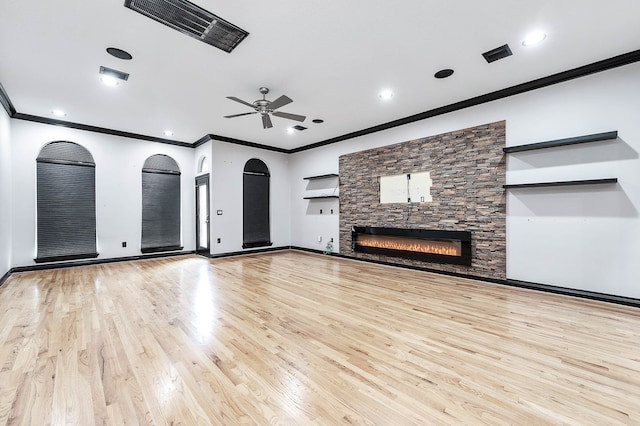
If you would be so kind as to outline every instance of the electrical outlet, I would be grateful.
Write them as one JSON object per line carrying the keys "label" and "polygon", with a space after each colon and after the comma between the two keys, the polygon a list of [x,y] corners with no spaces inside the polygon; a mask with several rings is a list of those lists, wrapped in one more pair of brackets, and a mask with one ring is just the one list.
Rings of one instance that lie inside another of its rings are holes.
{"label": "electrical outlet", "polygon": [[221,243],[221,238],[217,238],[217,243]]}
{"label": "electrical outlet", "polygon": [[122,247],[125,248],[127,247],[127,242],[122,242]]}

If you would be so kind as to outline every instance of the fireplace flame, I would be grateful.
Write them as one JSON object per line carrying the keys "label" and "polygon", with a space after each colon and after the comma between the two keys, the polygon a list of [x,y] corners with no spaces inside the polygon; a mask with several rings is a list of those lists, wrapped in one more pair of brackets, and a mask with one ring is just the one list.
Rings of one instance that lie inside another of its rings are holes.
{"label": "fireplace flame", "polygon": [[459,241],[443,240],[436,240],[418,239],[409,237],[387,236],[377,235],[359,234],[357,238],[357,244],[361,246],[393,250],[398,250],[434,254],[454,256],[461,256],[461,244]]}

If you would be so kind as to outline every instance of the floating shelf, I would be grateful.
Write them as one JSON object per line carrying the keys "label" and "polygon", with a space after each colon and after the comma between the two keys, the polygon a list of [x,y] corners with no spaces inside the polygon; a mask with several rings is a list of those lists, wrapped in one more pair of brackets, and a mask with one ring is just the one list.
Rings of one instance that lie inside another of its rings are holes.
{"label": "floating shelf", "polygon": [[528,151],[556,147],[572,145],[593,142],[609,140],[613,140],[617,138],[618,132],[616,131],[587,135],[563,139],[554,140],[530,144],[502,148],[505,153],[510,153]]}
{"label": "floating shelf", "polygon": [[302,178],[305,180],[315,180],[331,178],[337,177],[340,175],[336,174],[326,174],[322,175],[306,177]]}
{"label": "floating shelf", "polygon": [[337,199],[340,197],[336,195],[328,195],[326,196],[315,196],[305,197],[303,198],[309,200],[316,199]]}
{"label": "floating shelf", "polygon": [[[333,173],[329,174],[326,174],[314,176],[306,177],[302,178],[305,180],[310,180],[308,181],[327,179],[334,178],[338,178],[340,175]],[[303,199],[308,200],[320,200],[337,199],[340,197],[337,195],[318,195],[316,196],[311,196],[303,197]],[[337,188],[337,185],[333,190],[334,193]],[[329,188],[325,188],[324,187],[325,191]]]}
{"label": "floating shelf", "polygon": [[591,185],[609,184],[613,184],[618,182],[618,178],[607,178],[603,179],[580,180],[572,181],[567,181],[549,182],[535,183],[515,184],[511,184],[503,185],[503,188],[507,189],[526,188],[536,188],[545,187],[566,186]]}

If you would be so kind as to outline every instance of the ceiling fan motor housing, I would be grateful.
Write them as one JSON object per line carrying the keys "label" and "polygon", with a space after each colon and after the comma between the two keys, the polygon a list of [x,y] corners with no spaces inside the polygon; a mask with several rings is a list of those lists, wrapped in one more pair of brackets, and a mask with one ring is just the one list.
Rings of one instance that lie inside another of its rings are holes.
{"label": "ceiling fan motor housing", "polygon": [[273,111],[267,106],[269,106],[271,102],[265,99],[261,99],[263,100],[257,100],[253,102],[253,104],[260,113],[269,113]]}

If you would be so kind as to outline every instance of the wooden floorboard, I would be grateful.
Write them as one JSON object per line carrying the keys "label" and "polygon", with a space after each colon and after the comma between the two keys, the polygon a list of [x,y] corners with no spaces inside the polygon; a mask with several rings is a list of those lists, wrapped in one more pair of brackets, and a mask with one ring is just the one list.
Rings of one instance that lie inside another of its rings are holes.
{"label": "wooden floorboard", "polygon": [[339,424],[390,425],[429,424],[504,425],[547,424],[592,425],[640,424],[640,309],[631,307],[296,251],[286,251],[211,260],[193,255],[12,274],[0,291],[0,425],[9,424],[221,424]]}

